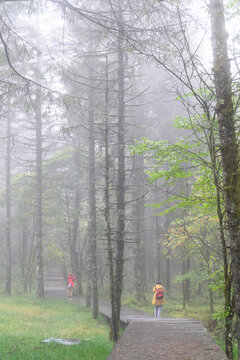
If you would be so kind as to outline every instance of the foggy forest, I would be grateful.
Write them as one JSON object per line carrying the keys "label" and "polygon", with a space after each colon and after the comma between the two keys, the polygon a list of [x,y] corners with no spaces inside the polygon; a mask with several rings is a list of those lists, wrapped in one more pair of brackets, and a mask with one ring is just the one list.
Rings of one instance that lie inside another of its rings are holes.
{"label": "foggy forest", "polygon": [[[74,274],[76,283],[72,299],[81,299],[92,321],[99,321],[101,300],[108,302],[112,318],[107,326],[107,340],[114,344],[121,335],[121,309],[124,304],[140,310],[153,312],[152,297],[156,282],[163,283],[165,304],[162,311],[163,316],[197,318],[217,339],[229,359],[240,359],[240,171],[239,167],[240,61],[240,0],[0,0],[0,94],[1,98],[0,217],[1,231],[0,276],[1,280],[0,315],[10,301],[42,304],[49,301],[45,289],[46,279],[53,274],[61,274],[67,291],[68,273]],[[28,359],[28,357],[5,357],[1,350],[6,330],[0,330],[0,359]],[[85,359],[106,359],[107,354],[100,357],[89,356]],[[56,359],[50,356],[33,359]],[[69,312],[74,303],[68,305]]]}

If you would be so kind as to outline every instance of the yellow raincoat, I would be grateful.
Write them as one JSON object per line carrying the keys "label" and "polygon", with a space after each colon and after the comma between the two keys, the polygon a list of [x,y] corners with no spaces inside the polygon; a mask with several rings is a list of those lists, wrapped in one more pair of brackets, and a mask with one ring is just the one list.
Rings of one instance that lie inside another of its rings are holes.
{"label": "yellow raincoat", "polygon": [[164,292],[164,287],[161,285],[155,285],[153,288],[154,295],[153,297],[152,304],[155,305],[163,305],[164,303],[164,298],[158,300],[157,298],[156,300],[156,290],[158,289],[162,289]]}

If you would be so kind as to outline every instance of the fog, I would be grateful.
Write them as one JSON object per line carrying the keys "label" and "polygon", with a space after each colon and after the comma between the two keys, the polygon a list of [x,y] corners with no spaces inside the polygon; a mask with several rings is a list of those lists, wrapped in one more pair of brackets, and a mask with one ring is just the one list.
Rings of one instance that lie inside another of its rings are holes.
{"label": "fog", "polygon": [[[216,280],[212,274],[222,272],[223,264],[216,194],[216,179],[211,160],[215,157],[221,187],[222,177],[216,108],[211,25],[207,1],[167,1],[84,0],[78,1],[3,1],[0,6],[1,32],[1,156],[0,160],[1,210],[0,218],[2,251],[0,257],[1,289],[6,294],[35,292],[38,298],[44,298],[44,278],[50,273],[62,273],[66,280],[68,271],[73,271],[77,278],[76,295],[86,298],[86,303],[93,305],[93,316],[97,317],[98,297],[110,300],[112,294],[120,311],[121,297],[134,296],[142,304],[146,303],[153,284],[158,280],[164,284],[167,296],[178,301],[184,306],[191,301],[196,301],[201,292],[206,293],[206,302],[212,314],[215,301],[219,300],[219,293],[212,291]],[[236,90],[236,104],[239,93],[238,83],[239,75],[239,38],[236,31],[238,3],[226,11],[226,17],[233,84]],[[228,231],[224,229],[227,248],[229,240]],[[211,151],[216,144],[215,156]],[[224,195],[220,200],[222,207]]]}

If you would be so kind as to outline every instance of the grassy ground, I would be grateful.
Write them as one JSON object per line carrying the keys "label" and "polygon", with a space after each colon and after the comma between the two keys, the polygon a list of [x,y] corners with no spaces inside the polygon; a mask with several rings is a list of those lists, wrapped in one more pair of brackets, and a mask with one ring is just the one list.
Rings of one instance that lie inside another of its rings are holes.
{"label": "grassy ground", "polygon": [[[14,360],[63,360],[67,359],[90,360],[102,360],[106,359],[112,348],[113,344],[108,339],[109,332],[108,327],[103,319],[97,320],[92,319],[91,313],[84,308],[80,308],[78,305],[64,301],[48,300],[41,301],[33,298],[24,296],[25,297],[0,297],[0,359],[5,360],[9,359]],[[40,341],[51,337],[72,339],[76,338],[81,339],[81,344],[73,346],[66,346],[54,343],[45,344]]]}
{"label": "grassy ground", "polygon": [[[233,350],[234,360],[238,360],[238,355],[237,353],[238,349],[237,342],[235,342],[233,346]],[[225,345],[223,340],[217,337],[215,337],[215,342],[221,346],[224,351],[225,351]]]}

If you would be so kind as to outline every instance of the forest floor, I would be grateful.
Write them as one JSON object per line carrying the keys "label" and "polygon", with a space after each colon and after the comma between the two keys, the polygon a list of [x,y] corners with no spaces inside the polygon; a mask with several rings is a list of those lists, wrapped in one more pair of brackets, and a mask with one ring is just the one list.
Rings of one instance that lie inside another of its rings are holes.
{"label": "forest floor", "polygon": [[[123,306],[121,312],[121,321],[126,327],[120,339],[116,344],[107,360],[202,360],[226,360],[227,358],[220,346],[216,344],[210,334],[201,323],[193,319],[171,318],[163,317],[158,320],[146,313],[142,311],[134,309],[128,306]],[[60,277],[56,277],[56,282],[53,277],[49,277],[45,290],[46,296],[63,298],[66,294],[65,284],[61,281]],[[109,319],[110,317],[110,304],[106,301],[99,300],[99,307],[100,313]],[[75,301],[82,304],[83,300],[75,298]]]}

